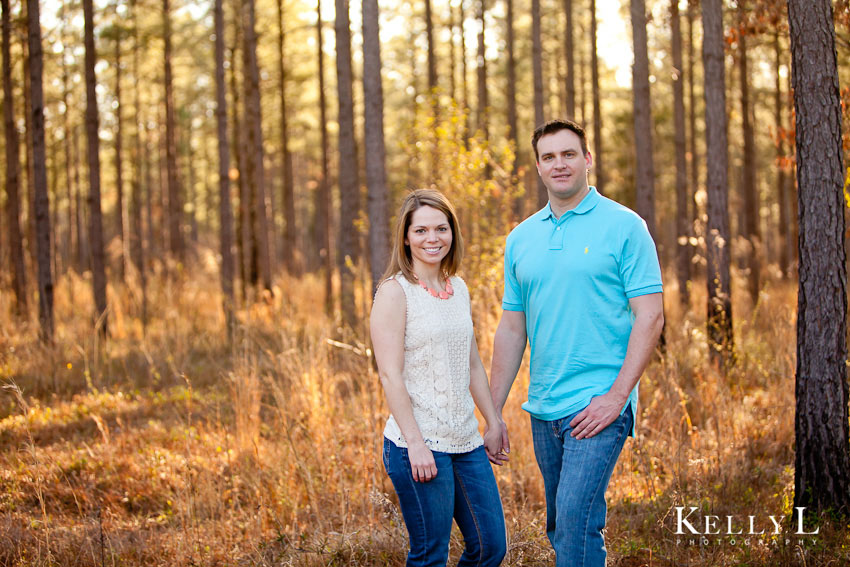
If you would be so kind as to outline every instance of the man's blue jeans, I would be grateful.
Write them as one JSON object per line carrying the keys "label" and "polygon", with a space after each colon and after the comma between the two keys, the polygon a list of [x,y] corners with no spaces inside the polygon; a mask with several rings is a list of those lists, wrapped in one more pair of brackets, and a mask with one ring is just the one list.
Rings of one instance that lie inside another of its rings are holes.
{"label": "man's blue jeans", "polygon": [[546,421],[531,417],[532,433],[536,459],[544,480],[547,511],[547,534],[555,551],[557,567],[603,567],[607,559],[602,531],[605,526],[607,510],[605,496],[608,483],[624,443],[632,428],[633,418],[631,409],[627,409],[608,427],[593,437],[577,440],[570,436],[570,422],[578,413],[553,421]]}
{"label": "man's blue jeans", "polygon": [[457,567],[494,567],[500,564],[506,552],[506,536],[504,516],[498,489],[492,469],[483,446],[466,453],[454,454],[433,451],[438,473],[430,482],[414,482],[407,449],[398,447],[385,438],[383,453],[384,465],[398,495],[401,511],[409,534],[410,546],[406,565],[410,567],[445,566],[448,559],[452,520],[456,521],[464,538],[465,548]]}

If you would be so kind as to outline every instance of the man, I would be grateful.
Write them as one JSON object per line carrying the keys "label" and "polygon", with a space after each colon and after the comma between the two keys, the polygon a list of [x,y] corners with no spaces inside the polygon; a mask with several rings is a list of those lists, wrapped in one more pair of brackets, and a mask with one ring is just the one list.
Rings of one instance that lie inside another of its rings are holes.
{"label": "man", "polygon": [[[570,120],[553,120],[537,128],[532,139],[538,171],[548,192],[549,204],[515,228],[507,238],[504,267],[505,279],[502,316],[496,332],[491,371],[491,392],[499,417],[519,368],[528,339],[530,347],[530,379],[528,397],[522,408],[530,413],[535,455],[544,480],[547,512],[547,534],[555,551],[557,567],[605,566],[606,554],[602,532],[606,516],[605,490],[627,435],[633,434],[638,382],[649,361],[663,326],[662,282],[655,245],[644,222],[636,213],[601,195],[586,182],[592,159],[582,127]],[[502,421],[502,452],[489,456],[497,465],[505,462],[510,448],[506,424]]]}

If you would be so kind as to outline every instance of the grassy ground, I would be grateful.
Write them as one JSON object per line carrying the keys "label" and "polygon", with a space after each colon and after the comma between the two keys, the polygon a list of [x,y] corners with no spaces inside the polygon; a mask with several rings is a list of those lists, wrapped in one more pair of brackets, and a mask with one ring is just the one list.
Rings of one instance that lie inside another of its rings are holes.
{"label": "grassy ground", "polygon": [[[111,289],[110,339],[103,343],[89,329],[90,283],[70,275],[57,286],[57,340],[50,349],[37,344],[35,325],[10,319],[7,293],[0,295],[0,482],[0,565],[124,566],[159,565],[404,565],[406,537],[392,489],[379,461],[380,433],[388,410],[364,345],[344,338],[323,313],[319,280],[281,280],[276,295],[239,314],[240,324],[233,346],[226,343],[213,262],[201,260],[191,275],[151,288],[149,323],[143,330],[135,288]],[[811,518],[803,526],[818,535],[797,535],[793,512],[794,316],[796,305],[794,284],[768,282],[757,307],[735,294],[737,365],[725,378],[708,368],[701,316],[705,293],[695,286],[692,312],[682,313],[672,289],[667,298],[666,352],[653,362],[642,382],[638,437],[628,441],[609,488],[608,563],[616,566],[850,565],[850,543],[846,520]],[[527,417],[519,407],[528,381],[524,370],[504,411],[512,434],[511,464],[497,471],[509,529],[508,565],[552,565],[552,555],[545,537],[542,485],[534,460]],[[479,346],[487,362],[499,311],[498,291],[471,282]],[[688,518],[702,532],[706,516],[715,516],[716,536],[676,535],[677,506],[698,507]],[[757,535],[726,535],[730,515],[733,531],[749,532],[751,515]],[[460,553],[461,539],[453,538],[452,557]]]}

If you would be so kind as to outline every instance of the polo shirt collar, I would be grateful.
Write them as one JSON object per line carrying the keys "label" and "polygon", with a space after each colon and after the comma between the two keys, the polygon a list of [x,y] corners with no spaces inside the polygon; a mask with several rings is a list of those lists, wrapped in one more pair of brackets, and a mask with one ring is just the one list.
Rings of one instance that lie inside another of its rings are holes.
{"label": "polo shirt collar", "polygon": [[[601,199],[601,196],[594,186],[590,186],[588,193],[577,206],[573,209],[565,212],[563,216],[569,213],[578,214],[585,214],[592,210],[597,205]],[[551,202],[547,202],[547,204],[540,212],[540,220],[546,221],[551,219],[555,220],[556,218],[551,208]]]}

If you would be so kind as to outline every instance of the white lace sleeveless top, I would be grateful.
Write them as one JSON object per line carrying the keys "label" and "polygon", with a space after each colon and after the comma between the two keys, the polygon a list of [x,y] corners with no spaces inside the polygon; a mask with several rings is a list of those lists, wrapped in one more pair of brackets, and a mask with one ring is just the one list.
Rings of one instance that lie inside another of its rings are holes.
{"label": "white lace sleeveless top", "polygon": [[[470,392],[470,352],[473,334],[468,287],[457,275],[450,279],[455,294],[448,299],[435,298],[419,285],[408,282],[403,275],[397,274],[394,278],[404,290],[407,306],[404,345],[404,367],[402,376],[410,398],[414,417],[427,445],[431,450],[448,453],[461,453],[471,451],[483,444],[474,412],[474,402]],[[408,446],[394,418],[390,415],[384,430],[384,436],[401,448]]]}

